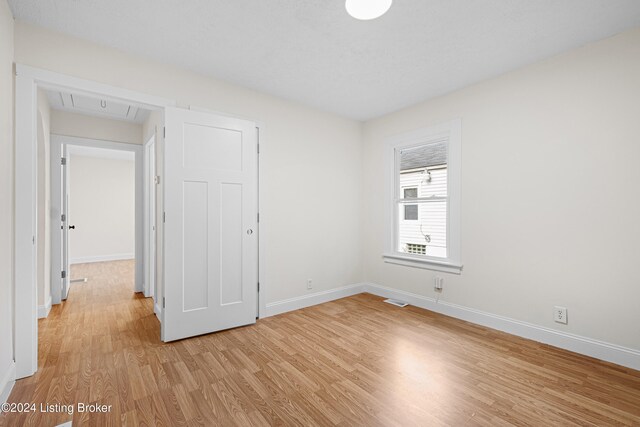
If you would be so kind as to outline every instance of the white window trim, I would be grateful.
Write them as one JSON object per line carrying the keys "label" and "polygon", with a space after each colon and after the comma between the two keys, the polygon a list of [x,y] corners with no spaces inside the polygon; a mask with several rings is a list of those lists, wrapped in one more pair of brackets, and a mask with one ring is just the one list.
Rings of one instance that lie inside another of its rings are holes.
{"label": "white window trim", "polygon": [[[461,239],[461,226],[460,197],[461,175],[460,171],[461,155],[461,119],[456,119],[435,126],[393,136],[387,139],[385,150],[385,244],[383,258],[385,262],[402,265],[457,274],[461,274],[462,268],[460,243]],[[425,256],[417,256],[399,252],[396,247],[397,235],[400,218],[396,204],[399,188],[398,177],[396,172],[399,167],[399,161],[396,152],[401,149],[428,144],[443,139],[448,139],[447,150],[447,193],[448,197],[447,214],[447,258],[440,258]]]}

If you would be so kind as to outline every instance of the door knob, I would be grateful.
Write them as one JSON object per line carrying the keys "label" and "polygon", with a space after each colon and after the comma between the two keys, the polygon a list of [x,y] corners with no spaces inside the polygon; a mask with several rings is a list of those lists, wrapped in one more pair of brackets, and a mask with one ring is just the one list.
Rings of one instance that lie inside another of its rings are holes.
{"label": "door knob", "polygon": [[71,225],[67,228],[71,229],[75,229],[75,225]]}
{"label": "door knob", "polygon": [[249,235],[253,234],[253,230],[252,229],[248,229],[247,232],[248,236]]}

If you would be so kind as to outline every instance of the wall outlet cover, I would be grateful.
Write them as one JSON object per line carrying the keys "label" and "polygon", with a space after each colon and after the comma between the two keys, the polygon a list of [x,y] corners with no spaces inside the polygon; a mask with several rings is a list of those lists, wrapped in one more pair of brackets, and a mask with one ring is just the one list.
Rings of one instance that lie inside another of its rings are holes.
{"label": "wall outlet cover", "polygon": [[554,309],[554,321],[558,323],[567,324],[567,308],[565,307],[559,306],[555,306]]}

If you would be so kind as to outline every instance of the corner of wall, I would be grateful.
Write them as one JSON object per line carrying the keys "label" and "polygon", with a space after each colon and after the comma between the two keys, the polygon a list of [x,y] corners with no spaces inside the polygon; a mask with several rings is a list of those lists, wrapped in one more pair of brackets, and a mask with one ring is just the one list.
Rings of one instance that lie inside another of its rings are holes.
{"label": "corner of wall", "polygon": [[[360,157],[360,191],[359,198],[361,218],[365,215],[365,195],[367,190],[368,190],[365,184],[365,163],[364,159],[365,147],[365,139],[364,135],[365,127],[365,122],[358,122],[359,132],[359,149],[361,154]],[[364,237],[365,229],[364,221],[359,221],[359,226],[358,235],[360,248],[359,253],[360,282],[366,281],[365,260],[365,241]]]}

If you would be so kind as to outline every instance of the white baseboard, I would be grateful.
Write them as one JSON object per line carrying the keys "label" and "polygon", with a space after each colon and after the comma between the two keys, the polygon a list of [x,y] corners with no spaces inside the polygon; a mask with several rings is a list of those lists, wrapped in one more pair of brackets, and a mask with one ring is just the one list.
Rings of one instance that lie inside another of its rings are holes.
{"label": "white baseboard", "polygon": [[91,256],[70,258],[70,264],[80,264],[85,263],[100,262],[120,260],[124,260],[135,259],[135,254],[131,253],[124,253],[120,254],[114,254]]}
{"label": "white baseboard", "polygon": [[40,319],[48,317],[48,315],[51,309],[52,303],[51,295],[49,295],[47,300],[44,305],[42,305],[38,306],[38,318]]}
{"label": "white baseboard", "polygon": [[363,292],[363,284],[353,284],[330,290],[318,292],[311,294],[271,303],[266,304],[266,317],[272,316],[291,311],[300,309],[319,304],[358,294]]}
{"label": "white baseboard", "polygon": [[370,283],[362,285],[363,291],[382,297],[401,300],[418,307],[505,332],[518,336],[564,349],[630,368],[640,370],[640,350],[628,348],[621,346],[585,337],[559,331],[529,323],[454,304],[441,301],[437,302],[432,298],[385,287]]}
{"label": "white baseboard", "polygon": [[0,378],[0,405],[7,401],[13,387],[15,383],[16,377],[16,369],[15,362],[12,360],[7,368]]}

